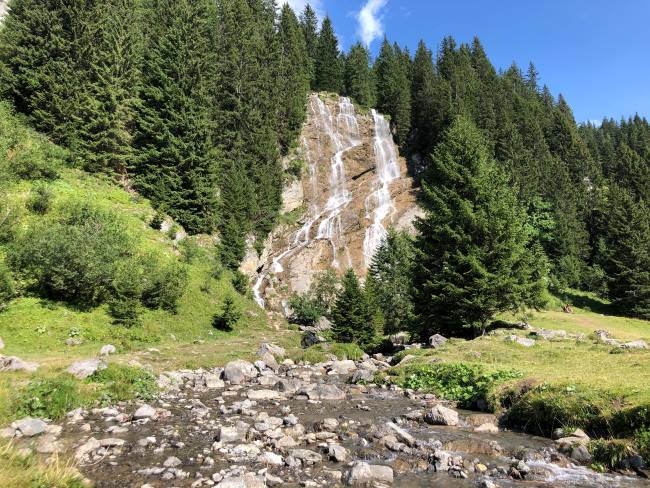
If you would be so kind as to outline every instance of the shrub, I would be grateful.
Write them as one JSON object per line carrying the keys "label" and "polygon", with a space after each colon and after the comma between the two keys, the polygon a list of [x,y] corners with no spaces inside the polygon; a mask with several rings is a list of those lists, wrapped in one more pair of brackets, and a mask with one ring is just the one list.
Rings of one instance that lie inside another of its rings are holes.
{"label": "shrub", "polygon": [[54,195],[50,188],[46,185],[42,183],[34,185],[31,195],[27,202],[27,208],[34,213],[42,215],[46,214],[49,210],[51,206]]}
{"label": "shrub", "polygon": [[87,399],[83,397],[78,383],[71,375],[65,374],[54,378],[41,378],[32,380],[23,388],[18,391],[14,399],[14,411],[18,417],[28,416],[41,417],[53,419],[59,419],[72,409],[87,403]]}
{"label": "shrub", "polygon": [[160,230],[164,221],[165,215],[159,211],[156,211],[151,220],[149,224],[151,228],[155,229],[156,230]]}
{"label": "shrub", "polygon": [[588,449],[592,457],[594,465],[600,465],[612,470],[624,467],[624,461],[628,459],[634,452],[629,441],[619,439],[609,440],[600,439],[589,442]]}
{"label": "shrub", "polygon": [[4,263],[0,261],[0,312],[4,309],[8,303],[15,295],[15,290],[12,278],[10,272]]}
{"label": "shrub", "polygon": [[580,388],[570,385],[552,385],[541,384],[524,393],[518,398],[514,399],[510,410],[506,413],[504,421],[507,426],[520,429],[528,433],[550,437],[554,429],[569,426],[582,429],[592,436],[606,436],[610,434],[612,417],[614,413],[614,405],[621,400],[607,392],[584,388]]}
{"label": "shrub", "polygon": [[133,367],[111,363],[105,369],[97,371],[85,381],[100,384],[99,392],[101,404],[113,404],[119,401],[129,401],[137,399],[147,401],[153,399],[158,391],[158,388],[155,376],[151,373],[140,368]]}
{"label": "shrub", "polygon": [[324,312],[324,307],[306,294],[293,293],[289,298],[288,304],[292,311],[290,318],[290,321],[298,324],[311,326],[315,324]]}
{"label": "shrub", "polygon": [[249,280],[247,276],[243,273],[238,270],[233,271],[232,282],[233,286],[238,293],[244,296],[248,293],[249,284]]}
{"label": "shrub", "polygon": [[436,363],[430,364],[406,366],[403,373],[403,379],[397,381],[404,387],[431,392],[444,399],[458,401],[460,406],[466,408],[474,408],[484,406],[489,392],[494,386],[507,380],[521,377],[521,373],[511,370],[500,370],[492,372],[486,372],[482,366],[463,363]]}
{"label": "shrub", "polygon": [[213,327],[222,331],[232,331],[234,327],[241,318],[241,312],[236,305],[232,297],[226,296],[223,307],[222,312],[214,315],[212,323]]}
{"label": "shrub", "polygon": [[129,327],[139,326],[141,322],[142,280],[139,267],[133,260],[127,260],[125,264],[118,267],[113,283],[113,294],[108,303],[108,312],[114,320],[114,324]]}
{"label": "shrub", "polygon": [[183,262],[190,264],[198,257],[199,253],[199,247],[195,240],[188,237],[181,241],[179,246]]}
{"label": "shrub", "polygon": [[15,237],[17,227],[21,217],[21,208],[9,202],[9,200],[4,192],[0,191],[0,244],[5,244],[11,242]]}
{"label": "shrub", "polygon": [[364,352],[357,344],[351,343],[333,343],[331,346],[331,353],[335,355],[338,359],[342,360],[346,359],[353,360],[359,360],[364,356]]}
{"label": "shrub", "polygon": [[176,314],[178,307],[178,303],[186,288],[189,281],[189,276],[187,267],[176,262],[172,261],[160,266],[154,257],[145,268],[145,283],[142,295],[143,303],[150,308],[159,308]]}
{"label": "shrub", "polygon": [[99,304],[109,297],[116,271],[116,263],[132,255],[133,242],[127,234],[121,221],[111,212],[100,209],[84,203],[77,203],[69,206],[63,217],[56,221],[41,222],[16,239],[9,248],[7,256],[10,267],[46,296],[88,306]]}
{"label": "shrub", "polygon": [[634,437],[635,445],[639,453],[643,458],[645,460],[646,464],[650,463],[650,429],[646,429],[637,431]]}

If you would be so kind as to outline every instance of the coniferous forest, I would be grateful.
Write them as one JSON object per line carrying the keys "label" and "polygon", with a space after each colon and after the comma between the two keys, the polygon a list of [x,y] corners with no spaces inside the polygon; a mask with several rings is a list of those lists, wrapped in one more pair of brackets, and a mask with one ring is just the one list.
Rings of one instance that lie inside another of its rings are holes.
{"label": "coniferous forest", "polygon": [[[282,157],[295,147],[306,112],[306,96],[311,91],[326,91],[348,96],[361,106],[374,107],[389,116],[394,136],[421,191],[420,203],[427,215],[418,222],[419,236],[407,244],[415,255],[406,272],[410,290],[405,296],[412,329],[425,335],[435,330],[453,333],[459,324],[481,330],[500,311],[540,305],[545,289],[560,295],[567,288],[585,289],[610,299],[622,314],[650,319],[650,165],[650,127],[646,119],[604,120],[601,126],[578,125],[565,98],[553,95],[533,65],[496,70],[477,37],[471,44],[458,44],[449,36],[437,46],[418,45],[414,53],[385,38],[376,58],[360,43],[342,52],[328,16],[320,24],[311,6],[296,14],[287,4],[279,10],[272,0],[82,0],[14,0],[0,35],[0,94],[39,131],[74,153],[74,163],[89,172],[108,174],[150,199],[160,213],[170,215],[191,234],[219,234],[218,256],[225,267],[235,270],[243,258],[249,234],[261,242],[274,227],[280,210],[283,179]],[[371,269],[371,287],[380,295],[387,281],[373,271],[383,267],[379,261]],[[393,239],[388,239],[376,259],[390,259]]]}

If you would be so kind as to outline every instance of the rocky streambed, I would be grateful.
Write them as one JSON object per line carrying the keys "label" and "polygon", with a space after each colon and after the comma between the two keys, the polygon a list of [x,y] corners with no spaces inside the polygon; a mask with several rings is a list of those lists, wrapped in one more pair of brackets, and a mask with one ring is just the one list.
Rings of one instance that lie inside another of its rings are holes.
{"label": "rocky streambed", "polygon": [[64,451],[75,458],[81,472],[99,488],[136,487],[148,488],[217,486],[223,488],[251,488],[267,486],[306,487],[349,485],[415,487],[532,487],[632,487],[649,486],[648,482],[638,477],[595,473],[558,451],[560,444],[548,439],[500,430],[493,415],[456,410],[428,395],[406,392],[396,387],[355,384],[349,381],[371,378],[375,371],[390,367],[381,356],[360,361],[334,361],[313,365],[297,365],[288,359],[277,365],[275,358],[282,350],[265,344],[255,365],[241,360],[213,370],[167,372],[158,378],[164,393],[148,404],[121,404],[114,407],[71,411],[59,426],[33,418],[17,422],[2,432],[6,436],[14,435],[18,447],[30,447],[44,455]]}

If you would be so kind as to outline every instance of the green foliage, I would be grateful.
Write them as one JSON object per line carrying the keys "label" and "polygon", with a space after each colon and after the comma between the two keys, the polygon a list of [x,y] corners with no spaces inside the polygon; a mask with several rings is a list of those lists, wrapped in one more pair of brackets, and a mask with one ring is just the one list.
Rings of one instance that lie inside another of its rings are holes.
{"label": "green foliage", "polygon": [[345,94],[359,104],[365,107],[374,107],[376,99],[376,88],[373,73],[370,68],[370,51],[360,43],[355,43],[345,57],[344,78]]}
{"label": "green foliage", "polygon": [[4,262],[0,261],[0,311],[2,311],[7,305],[15,296],[16,292],[14,284],[13,279],[9,270]]}
{"label": "green foliage", "polygon": [[401,233],[390,229],[386,238],[382,242],[373,256],[366,285],[366,289],[376,307],[380,309],[383,320],[383,331],[386,335],[406,330],[412,325],[413,315],[413,304],[411,298],[411,287],[414,249],[412,239],[405,233]]}
{"label": "green foliage", "polygon": [[543,384],[529,390],[514,400],[510,409],[506,414],[504,421],[508,426],[520,429],[528,433],[550,437],[554,429],[568,426],[583,429],[591,435],[609,435],[611,422],[617,400],[614,395],[607,392],[577,387],[572,385],[547,385]]}
{"label": "green foliage", "polygon": [[237,292],[241,295],[245,296],[249,291],[249,279],[247,275],[236,269],[232,274],[232,282],[233,286]]}
{"label": "green foliage", "polygon": [[195,240],[189,237],[182,240],[179,246],[183,262],[187,264],[192,264],[195,259],[200,255],[200,251],[199,246]]}
{"label": "green foliage", "polygon": [[647,463],[650,459],[650,428],[645,430],[640,430],[635,433],[634,440],[636,448],[638,452],[644,459]]}
{"label": "green foliage", "polygon": [[57,420],[61,418],[72,409],[87,403],[80,390],[79,384],[72,376],[65,374],[54,378],[39,378],[31,380],[27,385],[17,391],[13,400],[14,409],[18,417],[28,416],[46,418]]}
{"label": "green foliage", "polygon": [[331,314],[332,322],[332,335],[336,342],[355,343],[364,349],[373,343],[375,336],[374,326],[372,320],[372,312],[366,294],[360,285],[357,277],[352,269],[348,269],[344,275],[341,283],[342,287],[337,296],[335,304]]}
{"label": "green foliage", "polygon": [[289,297],[288,304],[292,312],[290,319],[292,323],[304,325],[313,325],[322,317],[324,312],[323,307],[307,294],[302,294],[294,293]]}
{"label": "green foliage", "polygon": [[402,378],[399,382],[402,387],[431,392],[444,399],[457,401],[462,408],[475,408],[485,405],[488,395],[493,388],[500,383],[522,377],[520,372],[509,370],[499,370],[492,372],[486,371],[482,366],[463,363],[435,363],[431,364],[406,366]]}
{"label": "green foliage", "polygon": [[158,392],[158,388],[155,375],[143,369],[114,363],[110,363],[105,369],[99,370],[85,380],[85,382],[100,385],[96,393],[101,403],[105,405],[113,405],[117,402],[122,401],[132,401],[137,399],[145,401],[153,400]]}
{"label": "green foliage", "polygon": [[46,185],[41,183],[42,184],[35,184],[33,188],[29,199],[26,204],[28,209],[33,212],[42,215],[46,214],[51,207],[54,195],[50,188]]}
{"label": "green foliage", "polygon": [[112,285],[112,293],[108,303],[108,312],[114,320],[115,324],[127,327],[133,327],[141,324],[142,304],[141,306],[143,279],[140,275],[141,269],[138,265],[138,263],[131,260],[127,260],[117,268],[116,272]]}
{"label": "green foliage", "polygon": [[166,263],[159,263],[155,258],[153,262],[145,263],[145,268],[144,283],[142,295],[142,300],[145,305],[150,308],[158,308],[173,313],[177,313],[179,301],[187,288],[189,280],[189,274],[187,266],[181,264],[172,259]]}
{"label": "green foliage", "polygon": [[357,344],[353,343],[340,343],[336,342],[331,344],[330,352],[340,360],[345,360],[345,359],[357,361],[361,359],[365,353]]}
{"label": "green foliage", "polygon": [[421,234],[417,237],[414,278],[415,311],[418,317],[420,336],[427,337],[434,332],[455,335],[468,335],[468,328],[475,334],[485,331],[487,324],[498,312],[515,311],[521,306],[539,306],[545,285],[544,257],[540,249],[530,245],[530,236],[525,221],[525,214],[508,185],[504,174],[488,156],[479,133],[471,122],[459,117],[447,132],[432,156],[432,162],[423,181],[422,204],[427,215],[415,223]]}
{"label": "green foliage", "polygon": [[309,290],[304,294],[293,293],[289,298],[288,304],[292,311],[292,315],[290,319],[293,323],[305,325],[314,325],[322,316],[330,317],[334,305],[338,294],[339,283],[339,279],[334,270],[329,269],[322,272],[314,278]]}
{"label": "green foliage", "polygon": [[155,229],[156,230],[160,230],[162,227],[165,218],[165,214],[159,211],[156,211],[151,220],[149,224],[151,228]]}
{"label": "green foliage", "polygon": [[327,15],[322,23],[318,39],[315,62],[315,89],[318,91],[324,91],[338,93],[342,93],[343,83],[343,65],[336,36],[330,19]]}
{"label": "green foliage", "polygon": [[385,37],[381,49],[374,66],[377,84],[377,107],[380,112],[390,115],[391,124],[395,127],[397,143],[406,144],[411,127],[411,89],[409,77],[410,65],[410,58],[396,44],[392,46]]}
{"label": "green foliage", "polygon": [[319,22],[315,10],[307,3],[303,11],[300,15],[300,25],[305,42],[307,58],[306,61],[309,78],[310,86],[312,90],[316,89],[315,80],[316,82],[316,61],[318,46],[318,24]]}
{"label": "green foliage", "polygon": [[604,466],[611,470],[623,468],[625,462],[634,452],[629,441],[619,439],[609,440],[600,439],[590,441],[588,445],[588,449],[595,464]]}
{"label": "green foliage", "polygon": [[219,330],[228,332],[232,331],[239,321],[242,315],[234,300],[231,296],[226,296],[221,312],[214,315],[212,323],[213,327]]}

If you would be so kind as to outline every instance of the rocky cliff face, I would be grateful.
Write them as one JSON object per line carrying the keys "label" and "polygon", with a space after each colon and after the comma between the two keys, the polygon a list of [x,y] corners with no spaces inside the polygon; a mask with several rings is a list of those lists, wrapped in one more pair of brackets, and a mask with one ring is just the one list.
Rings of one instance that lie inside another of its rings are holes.
{"label": "rocky cliff face", "polygon": [[0,0],[0,22],[1,24],[8,12],[8,4],[9,0]]}
{"label": "rocky cliff face", "polygon": [[303,129],[296,157],[304,161],[306,168],[300,181],[286,186],[284,211],[303,212],[296,224],[280,226],[267,242],[263,258],[255,263],[249,260],[244,265],[245,271],[253,274],[254,292],[258,303],[268,309],[282,310],[284,299],[293,291],[304,292],[317,274],[331,267],[342,273],[351,266],[361,276],[365,276],[372,255],[389,227],[408,228],[417,212],[412,181],[406,174],[406,163],[399,155],[391,135],[388,121],[375,111],[361,112],[345,97],[335,97],[313,93],[308,100],[308,116]]}

